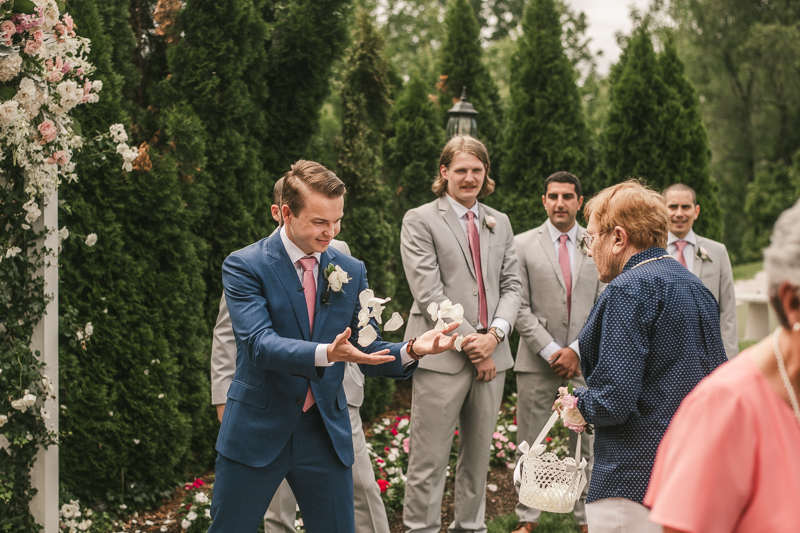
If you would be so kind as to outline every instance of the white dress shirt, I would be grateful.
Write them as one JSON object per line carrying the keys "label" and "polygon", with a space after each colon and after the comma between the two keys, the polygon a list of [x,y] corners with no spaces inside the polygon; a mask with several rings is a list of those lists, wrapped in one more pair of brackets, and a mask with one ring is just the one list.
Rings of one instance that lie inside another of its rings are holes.
{"label": "white dress shirt", "polygon": [[[574,262],[576,247],[577,231],[578,225],[574,222],[572,228],[565,233],[568,238],[565,244],[569,254],[570,274],[574,284]],[[559,259],[560,237],[564,233],[553,225],[549,219],[545,222],[555,251],[557,262]],[[563,347],[555,341],[552,341],[540,350],[539,355],[549,362],[549,358],[555,353]],[[578,338],[568,346],[580,357],[580,353],[578,345]]]}
{"label": "white dress shirt", "polygon": [[694,260],[696,253],[697,242],[696,235],[693,230],[690,230],[688,234],[682,239],[680,239],[671,232],[668,233],[668,253],[677,260],[678,254],[678,248],[675,243],[680,240],[687,242],[687,244],[684,248],[683,253],[687,269],[694,274]]}
{"label": "white dress shirt", "polygon": [[[480,223],[480,218],[479,203],[476,201],[471,208],[467,208],[453,199],[449,194],[445,195],[461,224],[467,238],[467,242],[469,242],[468,225],[469,223],[467,213],[471,211],[474,215],[473,222],[477,229],[479,235],[481,230]],[[490,327],[495,327],[502,330],[507,338],[511,329],[510,324],[503,318],[497,317],[493,319]],[[478,327],[475,329],[489,329],[478,320]]]}
{"label": "white dress shirt", "polygon": [[[303,267],[297,262],[304,257],[313,257],[317,260],[313,272],[316,291],[316,282],[319,272],[321,253],[314,253],[310,255],[301,250],[298,246],[293,243],[286,233],[285,226],[280,228],[280,235],[282,242],[302,284],[303,278]],[[318,344],[315,350],[315,366],[320,367],[326,367],[331,366],[335,363],[328,361],[327,352],[328,343],[324,344]],[[406,345],[401,348],[401,363],[404,368],[415,361],[407,354]]]}

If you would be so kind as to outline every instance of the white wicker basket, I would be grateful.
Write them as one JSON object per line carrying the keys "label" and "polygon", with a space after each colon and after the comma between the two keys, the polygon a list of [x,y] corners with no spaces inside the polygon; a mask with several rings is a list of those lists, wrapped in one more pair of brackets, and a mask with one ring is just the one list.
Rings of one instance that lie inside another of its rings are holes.
{"label": "white wicker basket", "polygon": [[525,441],[518,446],[521,454],[514,473],[514,483],[520,483],[519,501],[528,507],[544,511],[558,513],[571,513],[575,503],[579,498],[587,481],[585,473],[586,459],[581,457],[581,434],[578,435],[575,458],[568,457],[561,461],[554,453],[544,453],[547,447],[542,443],[560,414],[556,410],[542,430],[533,446],[529,446]]}

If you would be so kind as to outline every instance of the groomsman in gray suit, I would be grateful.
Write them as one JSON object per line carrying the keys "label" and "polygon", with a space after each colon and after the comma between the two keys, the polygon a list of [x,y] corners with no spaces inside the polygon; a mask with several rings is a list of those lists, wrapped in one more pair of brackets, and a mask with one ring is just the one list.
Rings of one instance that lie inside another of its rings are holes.
{"label": "groomsman in gray suit", "polygon": [[738,327],[736,315],[736,304],[731,263],[725,244],[697,235],[692,228],[694,222],[699,216],[701,206],[697,204],[696,193],[690,186],[677,182],[662,191],[670,217],[670,231],[668,237],[668,252],[691,272],[695,274],[712,293],[719,305],[721,334],[727,357],[731,358],[738,354]]}
{"label": "groomsman in gray suit", "polygon": [[466,337],[462,352],[453,350],[421,361],[413,377],[409,460],[403,517],[405,525],[413,532],[438,533],[441,527],[441,506],[451,447],[456,427],[459,431],[459,450],[455,476],[454,519],[449,530],[484,532],[486,485],[491,443],[502,398],[505,371],[514,365],[507,338],[517,316],[521,288],[512,229],[507,216],[477,201],[494,191],[494,181],[488,177],[489,159],[485,146],[475,138],[456,136],[446,144],[440,158],[439,175],[433,186],[437,200],[406,212],[401,229],[401,251],[404,269],[414,300],[405,334],[407,340],[434,327],[436,322],[427,312],[428,306],[448,299],[464,306],[464,321],[455,332]]}
{"label": "groomsman in gray suit", "polygon": [[[587,254],[582,242],[585,231],[575,220],[583,201],[580,181],[576,176],[562,171],[549,176],[545,181],[542,199],[548,219],[543,225],[515,236],[522,281],[522,299],[515,326],[521,335],[514,369],[517,380],[517,445],[523,441],[533,442],[551,415],[551,409],[559,387],[567,385],[571,381],[575,387],[586,387],[585,380],[581,375],[578,336],[598,296],[605,286],[598,278],[594,262]],[[541,512],[518,503],[515,509],[520,521],[514,533],[528,533],[537,529]],[[588,531],[585,509],[586,488],[574,509],[575,522],[584,533]],[[586,476],[590,478],[593,462],[591,436],[583,434],[580,454],[587,459]],[[577,441],[577,433],[569,431],[570,454],[574,457]]]}
{"label": "groomsman in gray suit", "polygon": [[[356,533],[389,533],[388,519],[368,453],[359,410],[364,398],[364,377],[356,364],[347,363],[343,383],[353,434],[355,461],[353,468],[355,517]],[[236,344],[224,293],[221,299],[218,317],[213,334],[211,364],[212,403],[216,408],[219,420],[222,421],[228,391],[236,369]],[[265,533],[295,533],[295,523],[297,503],[288,483],[285,479],[275,494],[264,518]],[[272,216],[281,227],[282,223],[280,204],[281,189],[283,177],[275,184]],[[349,246],[344,242],[333,238],[330,245],[338,251],[351,256]]]}

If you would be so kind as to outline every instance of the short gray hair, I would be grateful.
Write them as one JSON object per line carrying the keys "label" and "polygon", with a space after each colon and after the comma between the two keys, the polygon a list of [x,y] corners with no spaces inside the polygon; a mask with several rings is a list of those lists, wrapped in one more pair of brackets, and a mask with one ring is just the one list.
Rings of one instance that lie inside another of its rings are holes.
{"label": "short gray hair", "polygon": [[[800,199],[792,207],[781,213],[774,226],[771,236],[770,246],[764,250],[764,268],[766,272],[769,285],[769,294],[774,306],[778,305],[776,296],[778,289],[783,282],[788,282],[796,287],[800,287]],[[784,326],[787,326],[782,310],[776,308],[776,313]]]}

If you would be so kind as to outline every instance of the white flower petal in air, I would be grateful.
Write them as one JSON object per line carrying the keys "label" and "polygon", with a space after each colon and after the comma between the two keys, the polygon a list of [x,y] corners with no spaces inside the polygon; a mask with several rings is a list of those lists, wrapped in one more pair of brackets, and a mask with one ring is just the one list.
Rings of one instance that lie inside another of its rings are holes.
{"label": "white flower petal in air", "polygon": [[369,323],[370,315],[369,309],[366,307],[362,307],[358,314],[358,327],[361,328],[365,327]]}
{"label": "white flower petal in air", "polygon": [[462,352],[462,345],[464,340],[464,336],[463,335],[459,335],[456,339],[454,345],[455,349],[460,352],[461,350]]}
{"label": "white flower petal in air", "polygon": [[448,312],[452,309],[453,305],[450,299],[446,299],[440,304],[438,313],[436,318],[442,318],[446,316]]}
{"label": "white flower petal in air", "polygon": [[377,333],[374,328],[370,324],[359,331],[358,344],[363,347],[366,347],[373,343],[377,338]]}
{"label": "white flower petal in air", "polygon": [[374,298],[374,292],[370,289],[364,289],[359,295],[359,300],[361,308],[364,309],[368,308],[370,300]]}
{"label": "white flower petal in air", "polygon": [[447,326],[441,318],[439,318],[434,328],[437,331],[443,331],[445,330]]}
{"label": "white flower petal in air", "polygon": [[403,319],[398,312],[394,312],[391,318],[387,322],[384,327],[384,331],[395,331],[401,327],[404,323]]}
{"label": "white flower petal in air", "polygon": [[463,317],[464,309],[462,305],[460,303],[453,305],[446,311],[444,311],[444,305],[441,314],[441,318],[449,318],[455,321],[461,321]]}
{"label": "white flower petal in air", "polygon": [[434,321],[438,319],[438,305],[436,302],[432,302],[426,309],[427,313],[431,316],[431,320],[435,320]]}
{"label": "white flower petal in air", "polygon": [[384,310],[384,304],[392,299],[388,298],[382,299],[372,297],[368,303],[368,307],[372,308],[372,311],[370,312],[370,316],[375,318],[380,325],[382,322],[382,313]]}

